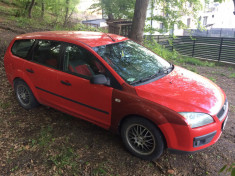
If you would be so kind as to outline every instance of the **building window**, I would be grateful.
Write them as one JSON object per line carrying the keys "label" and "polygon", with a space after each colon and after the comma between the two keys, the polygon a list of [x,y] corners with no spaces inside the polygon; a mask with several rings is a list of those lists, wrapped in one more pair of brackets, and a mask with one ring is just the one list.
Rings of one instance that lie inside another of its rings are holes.
{"label": "building window", "polygon": [[160,23],[160,29],[164,30],[162,29],[164,29],[164,24],[162,23]]}
{"label": "building window", "polygon": [[191,19],[189,17],[187,20],[187,27],[189,28],[191,23]]}
{"label": "building window", "polygon": [[203,24],[204,26],[207,25],[207,21],[208,17],[206,16],[204,16],[203,19]]}

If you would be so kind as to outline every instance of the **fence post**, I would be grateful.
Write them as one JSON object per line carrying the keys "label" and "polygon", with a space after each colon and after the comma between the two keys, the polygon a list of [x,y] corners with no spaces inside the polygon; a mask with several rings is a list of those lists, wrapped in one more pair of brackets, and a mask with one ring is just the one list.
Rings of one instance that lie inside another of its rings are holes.
{"label": "fence post", "polygon": [[193,48],[192,53],[192,57],[194,57],[195,44],[195,41],[197,40],[193,40]]}
{"label": "fence post", "polygon": [[220,60],[221,54],[223,42],[223,38],[221,38],[220,45],[219,53],[218,60],[219,62]]}
{"label": "fence post", "polygon": [[159,34],[158,36],[157,43],[159,43]]}

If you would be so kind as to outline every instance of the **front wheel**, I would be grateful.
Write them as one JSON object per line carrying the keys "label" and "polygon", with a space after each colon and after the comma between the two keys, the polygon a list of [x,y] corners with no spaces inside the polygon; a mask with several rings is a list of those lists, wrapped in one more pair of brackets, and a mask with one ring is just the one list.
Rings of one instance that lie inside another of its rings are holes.
{"label": "front wheel", "polygon": [[121,133],[122,139],[126,147],[131,153],[140,158],[146,160],[154,160],[160,157],[163,152],[164,148],[164,142],[163,137],[161,133],[153,123],[146,119],[138,117],[131,117],[127,119],[126,119],[123,124],[121,128]]}

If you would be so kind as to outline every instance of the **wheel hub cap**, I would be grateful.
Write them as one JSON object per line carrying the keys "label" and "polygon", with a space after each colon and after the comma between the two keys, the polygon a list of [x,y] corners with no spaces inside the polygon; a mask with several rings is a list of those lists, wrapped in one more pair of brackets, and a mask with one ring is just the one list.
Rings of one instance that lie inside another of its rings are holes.
{"label": "wheel hub cap", "polygon": [[155,139],[152,133],[145,127],[141,125],[137,124],[133,124],[127,129],[126,133],[127,137],[127,141],[132,149],[138,153],[142,155],[148,155],[150,154],[154,151],[155,147]]}

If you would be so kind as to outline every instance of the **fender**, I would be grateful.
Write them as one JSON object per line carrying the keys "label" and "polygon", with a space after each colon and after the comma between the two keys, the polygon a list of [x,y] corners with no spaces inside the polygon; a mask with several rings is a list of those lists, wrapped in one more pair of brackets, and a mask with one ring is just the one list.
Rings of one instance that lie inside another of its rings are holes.
{"label": "fender", "polygon": [[29,87],[31,90],[33,94],[37,100],[38,101],[40,102],[39,96],[38,96],[36,88],[35,88],[33,83],[31,81],[27,74],[25,74],[22,70],[18,69],[14,71],[13,78],[15,78],[11,81],[13,81],[18,78],[23,80]]}
{"label": "fender", "polygon": [[[123,86],[124,90],[119,90],[115,89],[113,90],[112,103],[112,113],[110,130],[115,133],[119,133],[121,123],[127,118],[131,116],[139,116],[147,119],[155,124],[160,130],[163,134],[166,140],[168,146],[172,146],[172,143],[177,143],[180,141],[177,137],[178,131],[176,130],[183,129],[178,127],[183,127],[184,130],[188,128],[188,126],[184,119],[176,112],[161,105],[140,97],[134,92],[132,87],[132,91],[128,90]],[[167,130],[163,129],[167,126]]]}
{"label": "fender", "polygon": [[110,127],[112,131],[117,131],[119,126],[122,119],[128,116],[133,115],[141,116],[148,119],[158,126],[167,123],[171,123],[180,125],[187,126],[187,124],[183,118],[176,112],[168,108],[161,105],[140,97],[135,93],[129,91],[123,86],[124,90],[119,90],[115,89],[113,90],[112,101],[112,114],[111,127]]}

